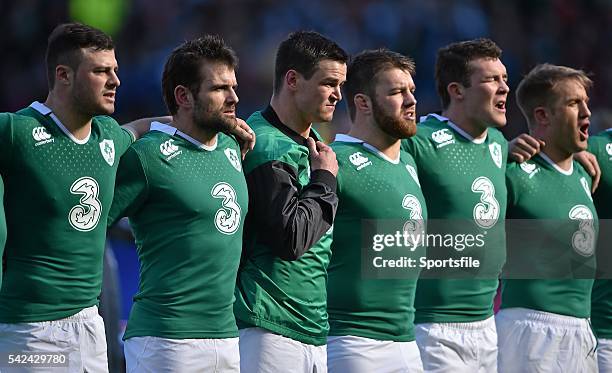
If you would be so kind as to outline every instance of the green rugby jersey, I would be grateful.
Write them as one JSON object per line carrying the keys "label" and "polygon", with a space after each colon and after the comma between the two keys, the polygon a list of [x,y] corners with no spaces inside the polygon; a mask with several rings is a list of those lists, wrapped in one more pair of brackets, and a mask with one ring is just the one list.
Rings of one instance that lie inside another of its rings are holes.
{"label": "green rugby jersey", "polygon": [[[591,178],[575,160],[570,171],[563,171],[542,152],[529,161],[520,164],[514,163],[508,165],[507,174],[508,196],[508,210],[507,219],[537,219],[525,234],[509,234],[508,245],[508,265],[531,266],[537,271],[536,276],[546,278],[524,279],[502,279],[502,308],[520,307],[581,318],[588,318],[590,314],[590,294],[594,276],[595,260],[594,250],[598,227],[597,214],[590,194]],[[562,279],[574,276],[578,279]]]}
{"label": "green rugby jersey", "polygon": [[[332,257],[328,271],[328,308],[330,324],[330,336],[353,335],[379,340],[404,341],[414,341],[414,298],[418,273],[417,268],[412,279],[367,279],[362,274],[362,219],[383,221],[389,219],[413,223],[417,226],[422,226],[428,214],[419,184],[414,161],[408,153],[401,151],[398,160],[392,160],[370,145],[347,135],[339,135],[331,146],[336,153],[339,169],[337,180],[339,204],[334,224],[332,247]],[[424,250],[419,250],[423,256]]]}
{"label": "green rugby jersey", "polygon": [[217,134],[217,144],[209,148],[173,127],[154,123],[154,129],[132,145],[121,160],[118,172],[115,196],[109,217],[110,224],[124,215],[128,216],[134,232],[140,264],[140,277],[139,290],[135,297],[124,337],[152,336],[176,339],[199,338],[225,338],[239,336],[233,313],[234,287],[241,253],[243,223],[248,207],[248,193],[240,159],[240,149],[235,139],[222,133]]}
{"label": "green rugby jersey", "polygon": [[[505,179],[505,171],[507,159],[507,142],[498,129],[489,128],[485,140],[474,139],[447,118],[434,114],[430,114],[418,124],[416,135],[403,141],[402,145],[414,158],[427,207],[429,219],[444,220],[455,229],[454,234],[486,234],[485,246],[480,247],[474,246],[454,254],[469,256],[480,261],[481,267],[495,273],[500,272],[505,260],[505,237],[504,222],[507,194]],[[493,315],[493,303],[498,285],[498,278],[461,279],[445,278],[445,271],[437,271],[438,279],[419,279],[415,301],[415,323],[468,322],[483,320]],[[429,246],[427,256],[436,256],[436,249]]]}
{"label": "green rugby jersey", "polygon": [[[598,250],[598,263],[605,267],[607,274],[607,279],[596,280],[593,287],[592,296],[592,302],[591,319],[594,330],[597,336],[603,338],[612,338],[612,280],[609,279],[610,269],[612,266],[612,255],[609,248],[604,246],[612,241],[612,232],[601,229]],[[609,219],[612,219],[612,130],[608,130],[589,138],[589,145],[588,150],[596,156],[602,172],[600,183],[598,188],[593,196],[598,215],[600,219],[608,219],[607,224],[610,224]]]}
{"label": "green rugby jersey", "polygon": [[[273,109],[269,107],[264,111],[254,113],[247,121],[257,136],[256,148],[247,154],[244,165],[249,192],[249,211],[245,223],[243,254],[236,284],[236,299],[234,310],[240,328],[256,326],[304,343],[314,345],[324,345],[329,328],[328,322],[326,289],[333,219],[338,202],[336,194],[336,178],[327,170],[310,170],[309,151],[304,138],[281,123]],[[309,136],[318,138],[312,129]]]}
{"label": "green rugby jersey", "polygon": [[7,232],[5,215],[4,210],[4,205],[3,201],[4,197],[4,184],[1,174],[0,176],[0,287],[1,289],[2,282],[4,262],[4,258],[3,256],[4,252],[4,248],[6,241]]}
{"label": "green rugby jersey", "polygon": [[107,216],[112,202],[116,174],[119,158],[133,141],[133,134],[121,128],[111,117],[101,116],[93,117],[90,137],[82,141],[75,138],[61,123],[49,108],[35,101],[31,106],[16,113],[0,113],[0,137],[5,150],[0,157],[0,170],[5,182],[5,209],[8,236],[5,248],[6,268],[0,293],[0,322],[9,323],[40,322],[65,318],[97,303],[101,288]]}

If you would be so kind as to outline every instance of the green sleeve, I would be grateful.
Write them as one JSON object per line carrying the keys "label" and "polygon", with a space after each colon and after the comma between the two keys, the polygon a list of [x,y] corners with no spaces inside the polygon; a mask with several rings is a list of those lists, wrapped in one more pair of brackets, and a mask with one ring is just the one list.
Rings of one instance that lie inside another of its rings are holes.
{"label": "green sleeve", "polygon": [[512,162],[507,164],[506,169],[506,175],[507,197],[507,208],[506,212],[507,218],[511,218],[510,214],[514,205],[518,204],[519,193],[518,186],[515,179],[517,170],[516,171],[517,163]]}
{"label": "green sleeve", "polygon": [[144,161],[133,147],[129,147],[126,153],[121,157],[118,169],[113,201],[108,218],[108,226],[112,226],[116,221],[125,216],[131,216],[137,211],[147,198],[148,192],[148,184],[145,169]]}
{"label": "green sleeve", "polygon": [[116,120],[109,116],[102,116],[98,119],[105,122],[111,127],[112,138],[115,143],[116,155],[121,156],[126,152],[129,147],[136,139],[134,134],[130,130],[119,125],[119,124]]}

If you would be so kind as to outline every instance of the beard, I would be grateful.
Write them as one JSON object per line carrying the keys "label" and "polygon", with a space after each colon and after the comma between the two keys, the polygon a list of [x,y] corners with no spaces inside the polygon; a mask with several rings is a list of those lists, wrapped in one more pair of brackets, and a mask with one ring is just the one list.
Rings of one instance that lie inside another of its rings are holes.
{"label": "beard", "polygon": [[236,119],[223,116],[222,111],[213,111],[206,108],[197,101],[196,100],[194,107],[193,116],[193,120],[197,127],[204,130],[216,132],[229,132],[236,127],[237,123]]}
{"label": "beard", "polygon": [[377,102],[375,98],[372,101],[373,117],[379,128],[390,137],[398,139],[403,139],[411,137],[416,134],[416,124],[414,120],[409,120],[394,116],[388,115]]}
{"label": "beard", "polygon": [[114,110],[114,103],[111,108],[107,108],[101,103],[96,101],[95,95],[86,87],[81,86],[77,84],[75,88],[72,92],[72,101],[76,109],[81,113],[88,116],[107,115],[113,114]]}

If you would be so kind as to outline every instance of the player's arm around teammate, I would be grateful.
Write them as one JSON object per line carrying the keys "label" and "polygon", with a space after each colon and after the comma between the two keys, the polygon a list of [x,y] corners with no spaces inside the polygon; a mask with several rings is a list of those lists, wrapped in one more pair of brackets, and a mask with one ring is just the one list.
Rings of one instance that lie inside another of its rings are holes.
{"label": "player's arm around teammate", "polygon": [[114,201],[109,218],[111,222],[127,214],[134,230],[140,263],[140,284],[124,336],[127,368],[128,372],[197,372],[206,371],[239,372],[238,332],[232,309],[235,280],[241,253],[243,220],[249,206],[238,141],[222,132],[236,127],[235,111],[237,102],[235,69],[238,61],[234,52],[219,37],[210,35],[184,43],[175,49],[166,61],[162,81],[164,100],[173,118],[169,125],[155,124],[151,132],[132,145],[120,164]]}

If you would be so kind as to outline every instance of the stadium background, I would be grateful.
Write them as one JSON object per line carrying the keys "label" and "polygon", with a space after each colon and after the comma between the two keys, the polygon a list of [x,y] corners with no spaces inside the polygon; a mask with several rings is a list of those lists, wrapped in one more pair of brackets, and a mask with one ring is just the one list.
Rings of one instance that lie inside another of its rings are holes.
{"label": "stadium background", "polygon": [[[508,70],[510,88],[514,90],[523,75],[537,63],[546,62],[580,68],[592,74],[595,84],[591,92],[592,134],[612,125],[612,112],[608,108],[608,91],[612,85],[612,1],[608,0],[480,0],[390,0],[386,1],[366,0],[338,1],[334,0],[256,1],[226,0],[51,0],[2,1],[0,3],[4,32],[0,33],[1,50],[0,111],[15,111],[35,100],[45,100],[47,90],[44,56],[47,35],[59,23],[75,20],[96,26],[111,34],[115,40],[121,86],[118,91],[115,117],[122,122],[145,116],[162,115],[166,112],[161,95],[160,80],[164,62],[170,51],[182,41],[207,33],[218,33],[235,49],[240,59],[240,66],[237,72],[239,97],[238,114],[245,119],[252,112],[266,105],[271,93],[275,49],[289,32],[300,29],[312,29],[331,37],[350,53],[384,46],[412,57],[416,60],[417,112],[419,116],[440,109],[433,78],[436,49],[451,42],[485,36],[492,38],[503,50],[502,59]],[[137,289],[137,260],[135,251],[124,230],[114,229],[111,242],[116,261],[117,289],[122,295],[108,295],[108,299],[122,299],[116,311],[122,321],[127,319],[133,295]],[[511,92],[508,104],[508,125],[503,131],[510,138],[527,129]],[[331,139],[335,132],[343,132],[349,127],[345,106],[342,102],[331,126],[318,126],[325,137]]]}

